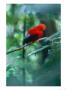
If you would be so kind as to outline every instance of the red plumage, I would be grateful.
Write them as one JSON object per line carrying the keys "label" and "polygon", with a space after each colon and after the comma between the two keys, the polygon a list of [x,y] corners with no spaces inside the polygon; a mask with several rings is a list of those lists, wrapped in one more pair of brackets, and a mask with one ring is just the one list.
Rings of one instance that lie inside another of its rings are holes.
{"label": "red plumage", "polygon": [[40,39],[43,35],[43,31],[46,30],[46,25],[44,24],[39,24],[39,25],[32,28],[28,30],[28,34],[31,35],[37,35]]}
{"label": "red plumage", "polygon": [[40,24],[37,26],[33,27],[29,29],[27,33],[29,36],[24,39],[23,44],[24,44],[28,43],[33,42],[43,37],[44,32],[43,31],[47,29],[45,28],[47,28],[45,24]]}

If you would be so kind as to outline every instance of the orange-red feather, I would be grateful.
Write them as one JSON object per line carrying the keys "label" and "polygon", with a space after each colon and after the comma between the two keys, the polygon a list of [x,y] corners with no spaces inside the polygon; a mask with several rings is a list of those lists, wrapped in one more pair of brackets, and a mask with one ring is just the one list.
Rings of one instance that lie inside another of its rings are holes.
{"label": "orange-red feather", "polygon": [[46,25],[44,24],[39,24],[39,25],[32,28],[28,30],[28,34],[31,35],[37,35],[39,38],[43,37],[43,31],[46,30]]}

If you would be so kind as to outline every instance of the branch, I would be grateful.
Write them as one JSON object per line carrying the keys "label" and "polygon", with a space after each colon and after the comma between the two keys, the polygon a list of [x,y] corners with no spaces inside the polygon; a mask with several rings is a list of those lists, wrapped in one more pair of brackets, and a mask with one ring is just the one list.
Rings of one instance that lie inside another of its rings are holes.
{"label": "branch", "polygon": [[43,46],[43,47],[35,51],[33,51],[33,52],[28,54],[27,57],[33,54],[35,54],[51,46],[49,45],[45,46]]}
{"label": "branch", "polygon": [[[52,35],[53,36],[45,37],[41,38],[36,41],[37,42],[44,40],[48,41],[47,40],[53,41],[60,38],[61,37],[55,38],[53,38],[61,33],[59,32],[58,32]],[[7,54],[9,54],[13,52],[21,50],[25,47],[33,43],[29,43],[24,45],[23,46],[10,51],[7,51]],[[39,51],[38,49],[37,52]],[[45,45],[45,47],[46,47],[46,46]],[[35,53],[36,53],[36,52],[35,51]],[[30,52],[30,54],[31,54],[31,53]]]}
{"label": "branch", "polygon": [[23,45],[23,46],[10,51],[6,51],[8,52],[5,54],[9,54],[13,52],[21,50],[25,47],[31,44],[30,43]]}
{"label": "branch", "polygon": [[[25,47],[33,43],[29,43],[22,46],[23,47],[16,48],[13,50],[7,51],[6,55],[7,54],[9,54],[14,52],[17,51],[21,50]],[[47,38],[45,37],[43,38],[42,38],[36,41],[37,42],[41,41],[42,40]]]}
{"label": "branch", "polygon": [[[38,41],[47,40],[45,41],[49,40],[52,41],[58,39],[60,39],[60,37],[58,37],[59,34],[60,36],[60,32],[56,32],[56,33],[48,37],[44,37],[37,40]],[[57,35],[57,38],[56,37]]]}

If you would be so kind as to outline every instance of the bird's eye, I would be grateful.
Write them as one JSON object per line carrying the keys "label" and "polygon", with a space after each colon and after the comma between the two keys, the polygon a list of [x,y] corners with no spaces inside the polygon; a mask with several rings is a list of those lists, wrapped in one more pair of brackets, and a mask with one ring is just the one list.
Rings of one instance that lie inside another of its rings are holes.
{"label": "bird's eye", "polygon": [[30,36],[30,34],[26,35],[29,36]]}
{"label": "bird's eye", "polygon": [[31,35],[26,32],[25,35],[25,37],[29,37]]}

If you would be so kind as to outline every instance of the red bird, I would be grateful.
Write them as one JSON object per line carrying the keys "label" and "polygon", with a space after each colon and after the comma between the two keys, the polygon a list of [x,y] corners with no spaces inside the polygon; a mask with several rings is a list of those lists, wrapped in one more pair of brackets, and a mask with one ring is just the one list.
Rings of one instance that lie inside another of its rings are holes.
{"label": "red bird", "polygon": [[43,37],[44,33],[43,31],[47,29],[45,28],[47,28],[45,24],[39,24],[39,25],[29,29],[27,33],[28,37],[25,38],[23,42],[23,44],[27,44],[31,42],[35,42],[37,40]]}
{"label": "red bird", "polygon": [[20,50],[25,47],[24,45],[27,44],[33,43],[34,42],[39,39],[43,37],[44,33],[43,31],[47,29],[45,28],[47,28],[45,24],[39,24],[39,25],[29,29],[27,33],[27,37],[23,40],[23,45],[22,47],[12,50],[7,52],[7,54]]}
{"label": "red bird", "polygon": [[[29,29],[27,33],[27,37],[23,40],[23,46],[14,50],[15,50],[9,51],[7,53],[8,54],[20,50],[26,46],[24,46],[26,44],[28,45],[28,44],[30,44],[43,37],[44,33],[43,31],[45,31],[47,27],[46,26],[45,24],[39,24],[39,25]],[[48,50],[50,47],[48,47],[42,51],[44,52],[43,57],[46,58],[48,56]],[[44,45],[47,45],[50,44],[50,41],[48,40],[47,41],[44,41]],[[44,61],[42,61],[42,64]],[[44,60],[44,59],[43,59]]]}

